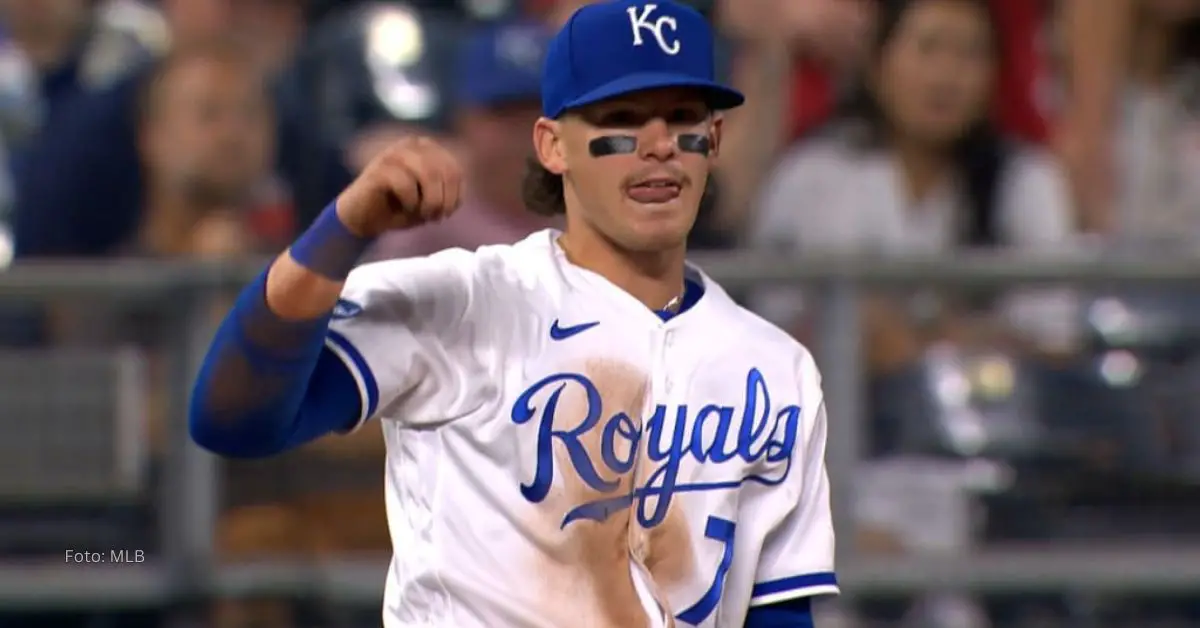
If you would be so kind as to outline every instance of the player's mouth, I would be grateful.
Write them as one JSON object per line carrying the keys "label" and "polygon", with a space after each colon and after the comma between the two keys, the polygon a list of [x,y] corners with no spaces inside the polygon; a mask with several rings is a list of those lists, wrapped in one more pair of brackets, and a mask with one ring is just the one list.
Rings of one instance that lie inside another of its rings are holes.
{"label": "player's mouth", "polygon": [[660,204],[667,203],[679,197],[683,185],[676,179],[664,176],[645,179],[637,182],[627,187],[626,194],[634,201],[643,204]]}

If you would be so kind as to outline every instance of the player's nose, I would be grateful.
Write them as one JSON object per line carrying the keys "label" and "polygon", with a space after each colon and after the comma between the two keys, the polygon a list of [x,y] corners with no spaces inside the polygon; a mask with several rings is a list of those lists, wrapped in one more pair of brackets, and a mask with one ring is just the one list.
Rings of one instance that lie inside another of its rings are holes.
{"label": "player's nose", "polygon": [[639,140],[639,146],[642,150],[642,158],[647,159],[653,159],[661,161],[674,157],[677,150],[676,142],[666,121],[661,118],[655,118],[647,123],[642,130]]}

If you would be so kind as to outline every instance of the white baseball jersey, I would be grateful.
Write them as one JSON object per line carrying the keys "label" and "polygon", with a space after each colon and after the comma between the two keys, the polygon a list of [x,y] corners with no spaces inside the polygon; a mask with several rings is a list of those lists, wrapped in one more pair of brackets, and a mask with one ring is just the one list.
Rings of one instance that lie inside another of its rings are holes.
{"label": "white baseball jersey", "polygon": [[740,307],[713,281],[689,266],[689,276],[705,288],[696,305],[667,321],[607,280],[568,262],[557,244],[558,233],[547,229],[518,243],[366,265],[350,274],[326,344],[342,358],[357,379],[363,402],[362,422],[378,416],[387,445],[386,502],[394,553],[387,575],[383,624],[388,628],[427,626],[454,628],[646,628],[672,625],[741,628],[749,606],[838,591],[833,571],[834,540],[824,459],[826,421],[818,371],[808,351],[782,331]]}

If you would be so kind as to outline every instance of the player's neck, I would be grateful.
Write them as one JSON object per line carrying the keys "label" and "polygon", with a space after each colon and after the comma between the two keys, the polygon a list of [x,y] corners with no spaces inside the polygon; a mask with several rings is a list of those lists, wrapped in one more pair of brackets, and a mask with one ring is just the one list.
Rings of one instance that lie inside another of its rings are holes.
{"label": "player's neck", "polygon": [[624,250],[608,239],[590,229],[570,229],[559,238],[559,243],[569,261],[575,265],[597,273],[653,310],[663,309],[675,299],[682,297],[684,282],[684,262],[687,254],[684,246],[662,252],[642,253]]}

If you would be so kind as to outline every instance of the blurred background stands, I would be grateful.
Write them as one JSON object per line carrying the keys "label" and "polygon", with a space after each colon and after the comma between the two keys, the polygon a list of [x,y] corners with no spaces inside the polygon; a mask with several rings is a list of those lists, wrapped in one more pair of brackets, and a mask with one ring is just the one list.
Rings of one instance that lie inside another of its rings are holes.
{"label": "blurred background stands", "polygon": [[[692,241],[699,261],[749,305],[814,347],[822,365],[831,418],[830,458],[845,597],[822,607],[820,626],[1151,628],[1200,625],[1200,396],[1198,261],[1200,154],[1197,90],[1200,0],[718,0],[698,4],[723,32],[718,68],[749,95],[748,105],[729,116],[716,182]],[[302,228],[381,147],[404,133],[434,134],[467,164],[469,209],[421,238],[391,237],[370,253],[372,259],[424,254],[434,248],[510,241],[547,224],[525,213],[514,188],[537,105],[536,80],[546,33],[587,0],[360,2],[325,0],[0,0],[0,266],[0,322],[0,417],[6,428],[0,456],[0,626],[376,626],[388,541],[382,499],[382,445],[377,429],[325,440],[273,461],[217,461],[190,446],[181,427],[189,381],[227,299]],[[122,564],[66,564],[67,549],[145,557]],[[503,90],[480,79],[503,75]]]}

